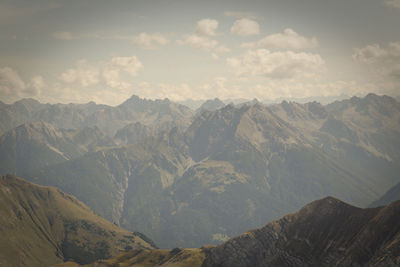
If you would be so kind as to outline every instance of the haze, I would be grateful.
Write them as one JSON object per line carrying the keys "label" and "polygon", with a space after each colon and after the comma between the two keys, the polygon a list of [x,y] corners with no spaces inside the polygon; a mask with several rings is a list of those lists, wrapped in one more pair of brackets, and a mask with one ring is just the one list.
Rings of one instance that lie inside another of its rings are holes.
{"label": "haze", "polygon": [[363,96],[370,92],[398,96],[400,87],[400,0],[326,1],[309,0],[293,1],[182,1],[173,0],[153,1],[108,1],[0,0],[0,100],[7,103],[29,97],[45,102],[56,103],[82,103],[91,101],[112,105],[119,104],[132,95],[153,99],[168,98],[174,101],[201,100],[217,97],[223,99],[256,98],[262,101],[272,101],[284,98],[307,98],[351,96]]}

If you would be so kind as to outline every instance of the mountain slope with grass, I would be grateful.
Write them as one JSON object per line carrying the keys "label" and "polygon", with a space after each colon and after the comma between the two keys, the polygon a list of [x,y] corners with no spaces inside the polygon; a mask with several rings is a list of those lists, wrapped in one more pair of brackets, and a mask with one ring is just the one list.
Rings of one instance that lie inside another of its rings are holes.
{"label": "mountain slope with grass", "polygon": [[112,257],[123,251],[134,248],[141,249],[154,249],[154,244],[142,234],[134,234],[118,227],[94,213],[85,205],[74,197],[52,187],[39,186],[12,175],[5,175],[0,178],[0,266],[47,266],[69,260],[83,264],[99,259]]}

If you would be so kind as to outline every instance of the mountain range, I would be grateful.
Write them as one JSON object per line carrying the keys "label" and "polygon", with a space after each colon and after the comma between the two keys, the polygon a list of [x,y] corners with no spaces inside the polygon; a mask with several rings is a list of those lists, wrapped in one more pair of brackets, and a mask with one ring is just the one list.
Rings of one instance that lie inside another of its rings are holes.
{"label": "mountain range", "polygon": [[310,202],[331,195],[357,206],[367,207],[400,181],[400,104],[392,97],[370,94],[363,98],[355,97],[325,105],[314,102],[303,104],[285,101],[281,103],[267,106],[255,101],[239,105],[223,105],[216,99],[196,112],[168,100],[145,100],[134,96],[116,108],[92,103],[62,105],[41,104],[33,100],[22,100],[11,105],[0,104],[2,112],[0,123],[3,134],[0,138],[0,174],[13,173],[39,184],[54,186],[74,195],[100,215],[129,230],[143,232],[162,248],[185,247],[199,247],[205,244],[218,244],[249,229],[258,227],[298,209]]}
{"label": "mountain range", "polygon": [[151,100],[141,99],[135,95],[116,107],[104,105],[99,105],[92,102],[85,104],[43,104],[33,99],[23,99],[12,104],[0,103],[0,134],[23,123],[37,121],[41,120],[51,124],[58,128],[69,129],[76,129],[95,126],[108,135],[113,136],[117,130],[131,123],[140,122],[146,125],[163,125],[173,122],[182,127],[189,124],[193,112],[185,106],[172,102],[167,99],[161,100]]}

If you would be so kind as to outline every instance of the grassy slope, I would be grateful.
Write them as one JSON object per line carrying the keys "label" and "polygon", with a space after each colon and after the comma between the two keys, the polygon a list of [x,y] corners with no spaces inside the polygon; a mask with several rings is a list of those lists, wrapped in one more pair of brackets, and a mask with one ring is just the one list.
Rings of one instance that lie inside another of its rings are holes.
{"label": "grassy slope", "polygon": [[[205,254],[202,249],[182,249],[176,248],[172,250],[163,250],[159,249],[155,250],[134,250],[129,252],[123,253],[113,259],[107,260],[102,260],[92,264],[86,265],[87,267],[108,266],[132,266],[149,267],[153,266],[174,267],[191,267],[200,266],[205,259]],[[57,267],[69,267],[66,265],[62,266]]]}
{"label": "grassy slope", "polygon": [[0,178],[0,237],[0,266],[47,266],[61,262],[65,259],[70,259],[82,263],[87,263],[100,258],[114,256],[126,249],[135,248],[151,248],[152,246],[136,235],[124,230],[95,214],[86,206],[74,197],[66,194],[55,188],[36,185],[14,176],[7,175]]}

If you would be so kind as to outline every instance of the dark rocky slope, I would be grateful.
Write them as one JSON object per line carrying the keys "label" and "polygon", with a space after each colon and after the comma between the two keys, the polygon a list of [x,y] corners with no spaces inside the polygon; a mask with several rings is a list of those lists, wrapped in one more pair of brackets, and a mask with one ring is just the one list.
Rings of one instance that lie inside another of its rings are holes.
{"label": "dark rocky slope", "polygon": [[381,208],[362,209],[351,206],[335,198],[329,197],[324,199],[312,202],[297,212],[286,216],[279,220],[270,223],[261,229],[253,230],[232,239],[219,246],[206,250],[207,257],[202,267],[214,266],[222,267],[227,266],[351,266],[399,266],[400,262],[400,200]]}
{"label": "dark rocky slope", "polygon": [[328,197],[310,203],[295,213],[287,215],[280,219],[272,222],[262,228],[250,231],[231,239],[219,246],[205,246],[199,249],[187,249],[177,248],[170,250],[135,250],[121,254],[113,259],[97,262],[87,265],[92,267],[139,266],[222,267],[226,266],[235,267],[288,266],[292,267],[301,266],[400,266],[400,201],[378,208],[362,209],[347,204],[333,197]]}

